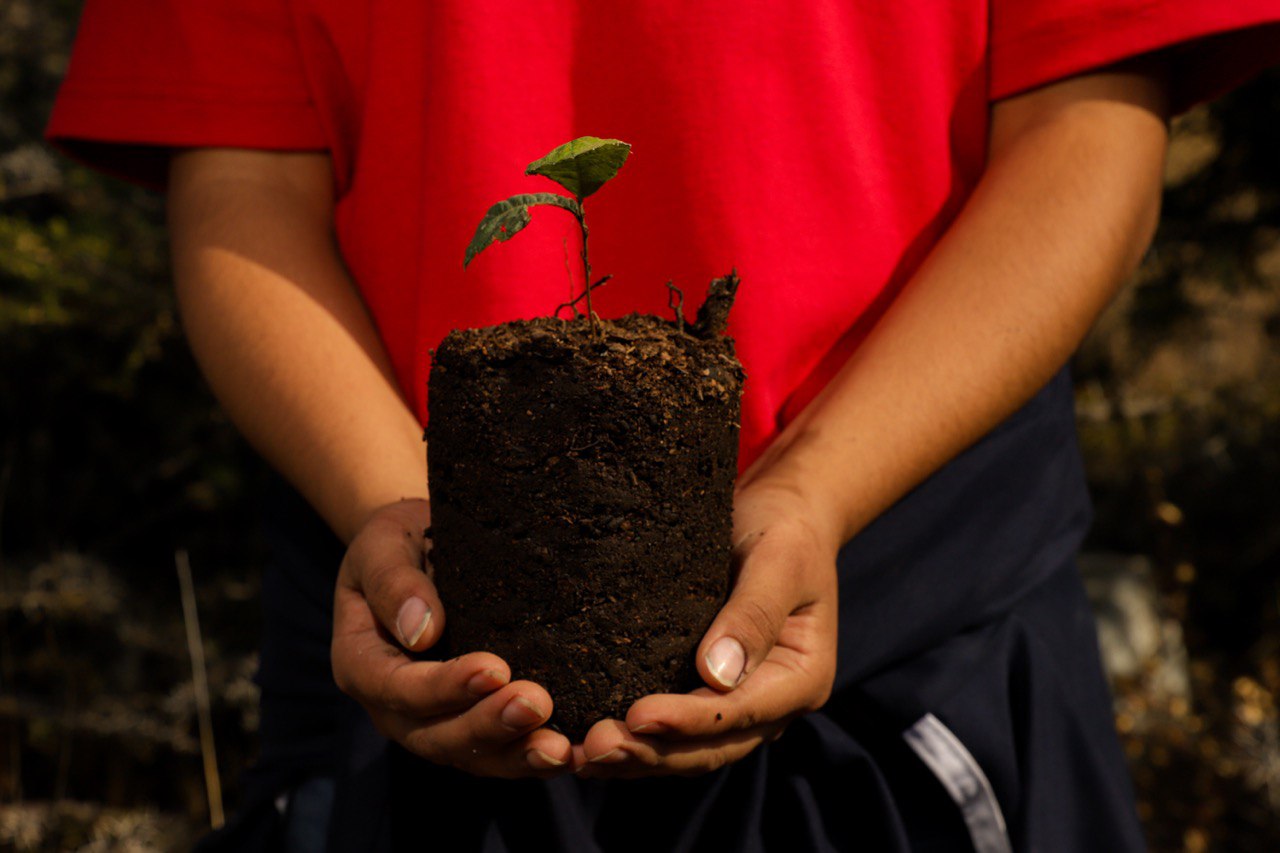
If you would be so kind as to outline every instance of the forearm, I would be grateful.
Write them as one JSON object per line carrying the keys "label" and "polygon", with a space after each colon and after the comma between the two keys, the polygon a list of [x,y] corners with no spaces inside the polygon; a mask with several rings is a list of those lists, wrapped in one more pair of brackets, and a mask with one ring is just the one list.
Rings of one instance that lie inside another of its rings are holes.
{"label": "forearm", "polygon": [[324,155],[205,150],[176,155],[171,170],[169,205],[175,280],[183,322],[194,353],[216,396],[251,444],[304,495],[345,542],[351,538],[375,508],[404,497],[426,497],[425,461],[420,426],[398,393],[384,349],[333,244],[328,163]]}
{"label": "forearm", "polygon": [[1133,270],[1152,235],[1157,217],[1165,139],[1162,92],[1155,77],[1110,73],[1068,82],[995,108],[990,166],[966,207],[870,335],[823,392],[784,431],[767,454],[744,477],[741,485],[772,486],[804,494],[825,537],[837,544],[848,540],[910,489],[1017,409],[1064,363],[1118,287]]}

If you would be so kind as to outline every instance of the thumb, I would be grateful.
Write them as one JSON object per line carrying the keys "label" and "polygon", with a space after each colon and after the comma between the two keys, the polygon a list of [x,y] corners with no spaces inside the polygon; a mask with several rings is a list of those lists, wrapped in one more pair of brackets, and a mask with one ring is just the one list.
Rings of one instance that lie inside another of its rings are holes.
{"label": "thumb", "polygon": [[429,522],[429,510],[425,501],[402,501],[379,510],[366,524],[349,547],[339,574],[339,587],[345,586],[362,596],[380,624],[407,650],[421,650],[432,646],[441,634],[444,613],[434,586],[423,569],[424,549],[421,532]]}
{"label": "thumb", "polygon": [[760,558],[759,551],[746,556],[742,564],[729,599],[708,630],[698,650],[697,667],[705,683],[719,690],[731,690],[744,680],[766,657],[778,640],[786,620],[794,608],[795,585],[788,580],[788,572],[775,561]]}

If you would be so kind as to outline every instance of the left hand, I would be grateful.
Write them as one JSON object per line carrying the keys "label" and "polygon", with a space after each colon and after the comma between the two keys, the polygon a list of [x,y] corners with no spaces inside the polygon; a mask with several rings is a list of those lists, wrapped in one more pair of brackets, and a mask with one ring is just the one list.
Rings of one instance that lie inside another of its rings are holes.
{"label": "left hand", "polygon": [[697,668],[707,685],[685,695],[654,694],[635,701],[623,721],[606,719],[592,726],[581,745],[574,745],[574,766],[583,778],[625,778],[662,775],[701,775],[743,758],[760,744],[777,739],[793,717],[822,707],[831,693],[836,664],[837,586],[835,557],[840,543],[817,521],[820,517],[797,490],[757,480],[736,492],[734,512],[734,560],[737,572],[730,598],[709,629],[697,651]]}

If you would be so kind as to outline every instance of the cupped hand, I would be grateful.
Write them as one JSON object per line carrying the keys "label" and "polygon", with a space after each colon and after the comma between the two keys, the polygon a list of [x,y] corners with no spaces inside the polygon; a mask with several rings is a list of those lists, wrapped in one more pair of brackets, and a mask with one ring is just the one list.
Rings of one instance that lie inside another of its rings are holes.
{"label": "cupped hand", "polygon": [[426,500],[404,500],[385,506],[374,513],[350,544],[340,568],[336,587],[331,657],[336,684],[365,708],[379,732],[426,760],[478,775],[509,778],[553,776],[569,769],[572,752],[567,738],[541,725],[552,715],[552,699],[544,688],[529,681],[510,682],[510,668],[499,656],[474,652],[443,662],[418,660],[408,653],[428,649],[440,639],[445,612],[430,578],[423,532],[429,525],[430,511]]}
{"label": "cupped hand", "polygon": [[837,617],[836,539],[818,520],[819,516],[797,489],[758,481],[740,489],[735,496],[734,531],[736,575],[730,598],[705,635],[697,652],[697,668],[707,685],[685,695],[654,694],[634,702],[624,721],[604,720],[592,727],[581,746],[574,746],[574,763],[582,777],[635,777],[659,775],[699,775],[741,759],[761,744],[776,739],[796,716],[820,708],[830,695],[835,673]]}

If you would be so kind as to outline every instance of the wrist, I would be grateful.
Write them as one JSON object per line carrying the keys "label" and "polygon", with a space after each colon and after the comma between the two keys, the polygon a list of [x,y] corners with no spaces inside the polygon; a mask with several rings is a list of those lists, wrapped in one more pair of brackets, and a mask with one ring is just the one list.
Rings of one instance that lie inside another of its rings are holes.
{"label": "wrist", "polygon": [[[834,555],[845,542],[843,517],[832,502],[805,480],[790,476],[785,472],[780,471],[760,474],[741,484],[735,495],[735,503],[752,506],[755,511],[751,514],[761,525],[783,520],[801,524],[820,550]],[[738,536],[748,536],[754,533],[753,529],[740,530]]]}

